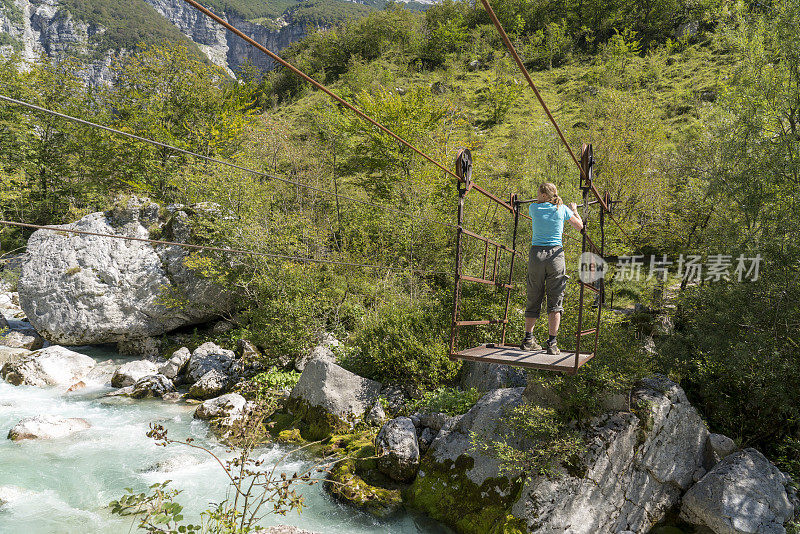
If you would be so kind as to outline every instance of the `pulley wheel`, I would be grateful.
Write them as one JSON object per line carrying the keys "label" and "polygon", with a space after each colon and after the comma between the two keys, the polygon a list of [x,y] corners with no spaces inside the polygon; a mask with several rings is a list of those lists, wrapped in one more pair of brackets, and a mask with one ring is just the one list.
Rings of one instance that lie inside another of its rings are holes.
{"label": "pulley wheel", "polygon": [[466,148],[461,148],[458,152],[455,161],[455,170],[456,174],[463,182],[467,189],[470,189],[471,185],[472,171],[472,160],[471,151]]}

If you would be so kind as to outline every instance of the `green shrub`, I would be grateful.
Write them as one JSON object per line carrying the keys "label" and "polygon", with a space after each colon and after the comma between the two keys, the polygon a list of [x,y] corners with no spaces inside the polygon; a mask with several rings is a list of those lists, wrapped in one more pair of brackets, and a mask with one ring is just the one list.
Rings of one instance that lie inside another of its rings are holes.
{"label": "green shrub", "polygon": [[463,414],[470,410],[481,397],[483,395],[477,389],[473,388],[466,391],[458,388],[448,387],[442,387],[432,391],[424,393],[422,397],[411,402],[407,405],[405,411],[410,414],[417,412],[426,412],[431,413],[442,412],[452,416]]}
{"label": "green shrub", "polygon": [[471,438],[473,450],[488,454],[498,459],[500,463],[501,472],[511,477],[543,475],[554,476],[559,472],[559,466],[564,465],[568,468],[577,468],[577,459],[586,447],[581,435],[574,429],[568,426],[568,421],[554,410],[530,404],[524,403],[512,409],[505,415],[501,429],[497,436],[488,437],[474,431]]}
{"label": "green shrub", "polygon": [[259,398],[265,396],[276,390],[281,390],[292,389],[300,379],[301,373],[294,371],[283,371],[272,369],[272,370],[261,373],[252,378],[251,382],[256,387],[256,394]]}
{"label": "green shrub", "polygon": [[459,364],[449,359],[442,318],[443,314],[434,306],[408,303],[384,305],[366,315],[354,333],[349,344],[349,349],[343,356],[343,365],[358,374],[375,380],[395,382],[416,388],[431,389],[453,382],[459,369]]}

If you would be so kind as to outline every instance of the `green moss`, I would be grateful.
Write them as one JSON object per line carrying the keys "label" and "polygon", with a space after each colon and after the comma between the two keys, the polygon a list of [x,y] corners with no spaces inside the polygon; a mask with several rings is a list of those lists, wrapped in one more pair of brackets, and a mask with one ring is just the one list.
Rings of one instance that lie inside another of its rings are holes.
{"label": "green moss", "polygon": [[466,455],[462,455],[455,461],[437,462],[427,457],[423,457],[420,472],[425,476],[419,476],[406,491],[404,496],[407,503],[426,512],[433,518],[454,528],[459,532],[469,534],[504,533],[525,532],[523,523],[509,519],[509,508],[520,490],[520,485],[504,477],[486,479],[480,486],[471,481],[465,473],[474,466],[474,459]]}
{"label": "green moss", "polygon": [[284,411],[277,411],[272,414],[267,424],[267,425],[270,430],[271,435],[277,439],[283,432],[289,431],[297,429],[299,431],[300,420],[293,415]]}
{"label": "green moss", "polygon": [[350,429],[350,425],[345,421],[319,408],[314,407],[299,399],[291,398],[287,401],[287,408],[289,413],[302,420],[305,424],[301,430],[304,438],[310,441],[316,441],[324,439],[334,434],[347,433]]}
{"label": "green moss", "polygon": [[295,429],[284,430],[278,433],[276,440],[281,443],[301,443],[304,441],[302,437],[299,429],[295,428]]}
{"label": "green moss", "polygon": [[[370,474],[376,475],[374,462],[366,459],[352,458],[337,463],[332,469],[324,488],[332,495],[372,515],[383,518],[392,515],[402,508],[402,498],[400,489],[396,487],[385,487],[372,480],[367,481]],[[357,456],[374,456],[375,452],[373,445],[363,447]]]}

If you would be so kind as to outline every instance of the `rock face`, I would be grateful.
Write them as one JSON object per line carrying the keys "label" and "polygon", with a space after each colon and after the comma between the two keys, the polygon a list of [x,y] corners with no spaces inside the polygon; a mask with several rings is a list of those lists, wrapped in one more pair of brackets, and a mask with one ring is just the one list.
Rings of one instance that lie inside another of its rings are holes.
{"label": "rock face", "polygon": [[307,363],[313,359],[322,359],[336,364],[336,358],[333,350],[340,345],[339,341],[330,333],[326,333],[319,338],[316,346],[307,353],[299,356],[295,362],[295,369],[300,372],[304,370]]}
{"label": "rock face", "polygon": [[684,495],[680,514],[682,519],[692,523],[707,526],[717,534],[782,534],[786,532],[784,525],[794,515],[794,507],[787,494],[788,478],[755,449],[745,449],[725,457]]}
{"label": "rock face", "polygon": [[13,385],[28,385],[41,387],[54,386],[70,386],[84,377],[95,367],[95,361],[88,356],[72,351],[60,346],[53,346],[36,351],[4,364],[0,372],[0,376]]}
{"label": "rock face", "polygon": [[206,373],[190,387],[188,394],[190,398],[199,399],[209,399],[221,395],[230,386],[230,380],[228,376],[223,374],[216,370],[212,369]]}
{"label": "rock face", "polygon": [[[243,41],[180,0],[145,0],[181,31],[196,43],[212,62],[233,72],[248,63],[263,70],[268,70],[274,67],[273,61],[266,55],[249,46]],[[224,12],[218,14],[274,52],[278,52],[305,36],[305,25],[298,23],[294,24],[291,15],[276,20],[277,29],[272,29],[249,21],[232,12]]]}
{"label": "rock face", "polygon": [[187,380],[191,383],[197,382],[207,373],[212,370],[226,376],[235,371],[236,358],[234,352],[229,350],[223,349],[210,341],[199,346],[192,354],[188,362],[187,369]]}
{"label": "rock face", "polygon": [[117,369],[111,379],[111,386],[120,388],[132,385],[138,380],[143,377],[156,374],[158,370],[156,363],[146,360],[136,360],[124,364]]}
{"label": "rock face", "polygon": [[584,437],[588,446],[581,462],[586,471],[582,477],[565,476],[558,480],[536,477],[524,487],[520,498],[511,509],[515,517],[525,517],[529,528],[546,533],[564,532],[568,534],[627,531],[645,533],[677,504],[682,493],[694,483],[693,474],[703,467],[706,444],[709,434],[696,410],[689,403],[682,389],[666,378],[658,376],[642,381],[632,392],[633,413],[611,412],[597,419]]}
{"label": "rock face", "polygon": [[[693,475],[703,468],[709,432],[681,389],[667,378],[655,377],[639,383],[632,393],[633,412],[611,411],[594,420],[583,436],[586,446],[576,466],[557,477],[549,478],[534,474],[521,488],[500,474],[498,463],[474,450],[472,432],[481,441],[503,434],[502,421],[505,411],[523,402],[523,388],[501,389],[487,394],[467,414],[447,421],[421,461],[420,471],[411,488],[413,502],[436,518],[468,533],[489,532],[511,520],[523,522],[528,531],[546,534],[614,532],[645,533],[679,502],[681,495],[694,483]],[[530,447],[536,444],[516,443],[521,447]]]}
{"label": "rock face", "polygon": [[[70,234],[59,230],[63,228],[148,239],[149,229],[164,228],[167,240],[173,239],[179,225],[161,218],[159,206],[145,198],[132,197],[125,204],[105,213],[92,213],[74,223],[34,232],[28,241],[27,252],[18,284],[21,304],[31,323],[44,338],[52,342],[70,345],[106,343],[157,336],[181,326],[208,321],[229,304],[230,296],[225,295],[213,283],[194,274],[183,262],[189,251],[175,246],[153,246],[147,243],[102,237]],[[168,306],[163,303],[165,297],[177,297],[181,305]]]}
{"label": "rock face", "polygon": [[379,470],[394,480],[401,482],[408,482],[415,477],[419,468],[420,452],[417,440],[416,429],[410,418],[406,417],[398,417],[387,422],[378,433],[376,440],[376,452],[378,456],[377,463]]}
{"label": "rock face", "polygon": [[163,375],[172,380],[174,380],[185,371],[187,365],[191,357],[191,353],[188,348],[182,347],[173,353],[169,360],[158,368],[158,372]]}
{"label": "rock face", "polygon": [[524,371],[509,366],[497,364],[489,364],[481,362],[465,362],[461,374],[461,386],[466,390],[474,388],[481,392],[487,392],[502,388],[515,387],[526,387],[526,379]]}
{"label": "rock face", "polygon": [[198,419],[208,420],[216,418],[235,418],[242,414],[245,408],[247,402],[245,398],[239,394],[231,393],[205,401],[195,410],[194,417]]}
{"label": "rock face", "polygon": [[[75,19],[68,9],[57,0],[17,0],[6,4],[5,9],[0,8],[0,31],[7,34],[9,42],[0,46],[0,55],[10,55],[16,46],[24,59],[32,62],[41,54],[60,60],[69,55],[99,56],[82,69],[81,76],[92,85],[113,83],[112,72],[109,68],[115,56],[125,51],[111,50],[101,56],[97,52],[92,37],[108,30],[104,26]],[[272,60],[251,47],[201,13],[179,0],[145,0],[157,12],[167,19],[198,46],[211,62],[224,68],[231,74],[247,63],[264,70],[272,68]],[[295,21],[291,11],[267,25],[257,24],[244,19],[233,11],[214,10],[223,17],[277,53],[306,35],[307,21]],[[140,20],[130,20],[129,25],[141,24]]]}
{"label": "rock face", "polygon": [[356,375],[329,361],[316,359],[309,361],[298,382],[291,393],[287,403],[290,410],[304,419],[310,428],[310,435],[318,439],[334,431],[349,429],[354,421],[362,419],[366,411],[372,408],[377,400],[381,387],[380,383]]}
{"label": "rock face", "polygon": [[[168,394],[176,391],[172,381],[167,378],[163,375],[158,374],[154,374],[139,379],[132,385],[129,395],[134,398],[140,399],[147,398],[161,398]],[[125,390],[125,388],[119,391]]]}
{"label": "rock face", "polygon": [[31,439],[55,439],[62,438],[77,432],[91,428],[89,422],[81,418],[73,418],[61,419],[50,416],[42,415],[23,419],[9,431],[8,439],[15,441]]}

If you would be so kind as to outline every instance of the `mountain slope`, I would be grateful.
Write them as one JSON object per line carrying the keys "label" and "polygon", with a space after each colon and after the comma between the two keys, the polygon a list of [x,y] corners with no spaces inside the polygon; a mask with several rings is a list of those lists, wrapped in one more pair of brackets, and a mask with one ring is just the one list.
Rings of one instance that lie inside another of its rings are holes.
{"label": "mountain slope", "polygon": [[[110,74],[108,68],[113,57],[123,50],[133,50],[137,45],[163,41],[181,42],[203,54],[212,62],[227,69],[232,75],[246,64],[265,70],[273,67],[271,60],[197,11],[181,0],[128,0],[121,2],[114,0],[0,0],[0,57],[18,53],[24,61],[33,61],[42,56],[57,58],[77,56],[89,61],[84,76],[92,84],[108,82]],[[324,28],[348,19],[364,16],[374,8],[342,0],[273,0],[269,2],[255,2],[251,0],[208,0],[209,7],[252,37],[272,50],[278,52],[305,36],[311,28]]]}

